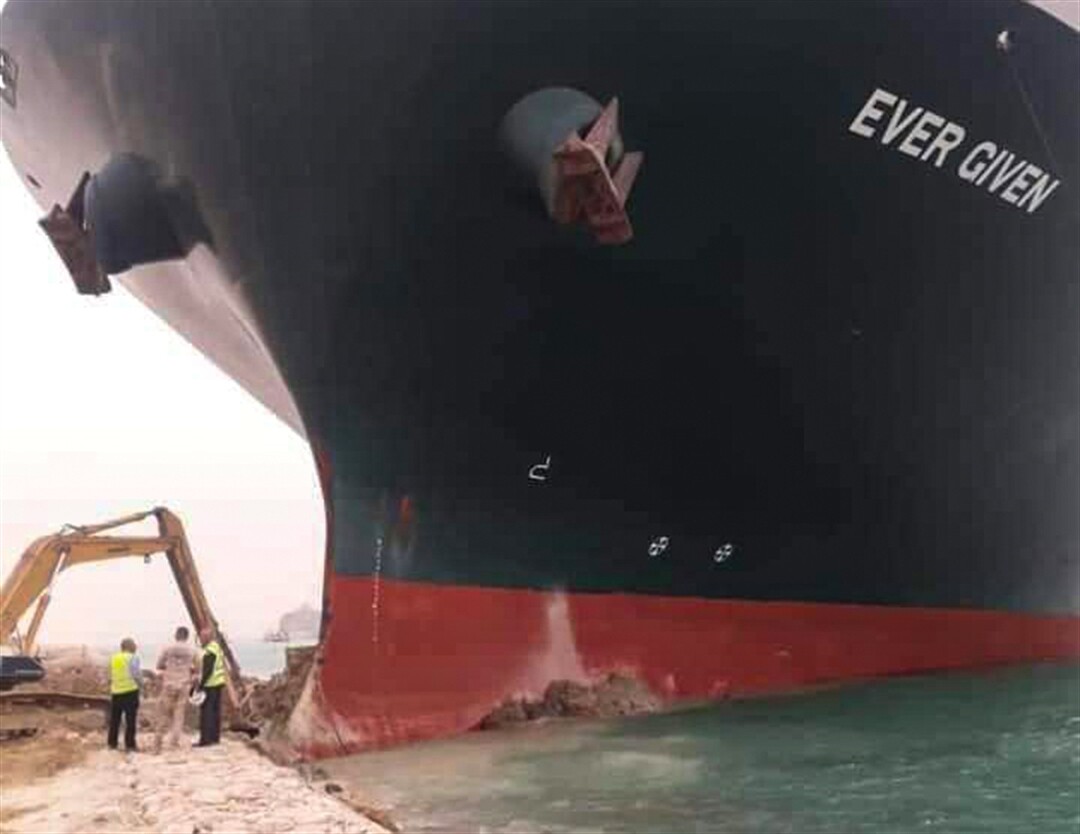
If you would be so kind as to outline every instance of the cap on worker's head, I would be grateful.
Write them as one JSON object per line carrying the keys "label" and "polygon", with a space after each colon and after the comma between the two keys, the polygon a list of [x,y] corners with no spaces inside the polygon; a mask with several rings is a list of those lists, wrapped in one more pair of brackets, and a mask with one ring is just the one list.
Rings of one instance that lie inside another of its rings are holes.
{"label": "cap on worker's head", "polygon": [[174,636],[176,640],[180,641],[184,641],[188,639],[189,635],[189,629],[185,626],[179,626],[176,630]]}
{"label": "cap on worker's head", "polygon": [[122,651],[134,652],[136,649],[136,642],[130,637],[122,639],[120,646]]}

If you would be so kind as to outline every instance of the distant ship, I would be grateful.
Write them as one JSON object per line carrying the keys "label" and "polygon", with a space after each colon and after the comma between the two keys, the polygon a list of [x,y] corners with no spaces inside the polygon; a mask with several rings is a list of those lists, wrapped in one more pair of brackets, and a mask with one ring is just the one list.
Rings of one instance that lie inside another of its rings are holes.
{"label": "distant ship", "polygon": [[46,216],[43,224],[83,293],[107,292],[111,275],[308,440],[322,480],[328,537],[319,651],[291,732],[312,756],[465,731],[507,697],[540,692],[549,681],[629,671],[669,700],[752,695],[865,676],[1080,656],[1080,37],[1042,9],[1019,2],[718,2],[666,0],[153,3],[11,0],[0,33],[3,144]]}

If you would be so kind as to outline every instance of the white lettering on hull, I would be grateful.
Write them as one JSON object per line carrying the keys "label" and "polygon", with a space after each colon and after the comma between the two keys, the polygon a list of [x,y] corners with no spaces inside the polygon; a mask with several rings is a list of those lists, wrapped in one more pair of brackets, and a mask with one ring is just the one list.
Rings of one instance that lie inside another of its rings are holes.
{"label": "white lettering on hull", "polygon": [[[963,146],[969,132],[965,128],[922,106],[916,106],[888,90],[877,88],[870,95],[848,127],[849,132],[866,139],[870,139],[922,162],[932,162],[935,168],[942,168],[948,157]],[[964,155],[954,170],[959,179],[984,190],[1012,206],[1032,214],[1039,209],[1060,185],[1060,181],[1040,167],[991,141],[979,141]]]}

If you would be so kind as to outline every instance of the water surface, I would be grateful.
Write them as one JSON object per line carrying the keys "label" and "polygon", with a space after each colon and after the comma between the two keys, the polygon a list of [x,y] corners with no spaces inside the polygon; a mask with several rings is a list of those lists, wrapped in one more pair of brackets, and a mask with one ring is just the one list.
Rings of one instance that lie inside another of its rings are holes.
{"label": "water surface", "polygon": [[553,722],[539,727],[470,734],[454,739],[327,762],[331,775],[388,810],[409,832],[743,832],[750,834],[789,832],[1029,832],[1078,834],[1080,825],[1080,665],[1059,665],[886,680],[796,696],[727,703],[662,715],[607,722]]}

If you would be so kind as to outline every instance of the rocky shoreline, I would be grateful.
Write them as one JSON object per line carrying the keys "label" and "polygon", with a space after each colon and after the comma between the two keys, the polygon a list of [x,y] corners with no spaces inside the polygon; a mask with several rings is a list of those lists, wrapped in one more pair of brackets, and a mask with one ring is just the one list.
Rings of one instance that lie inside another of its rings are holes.
{"label": "rocky shoreline", "polygon": [[[6,728],[33,727],[33,734],[3,743],[4,768],[0,768],[0,834],[102,830],[124,834],[163,832],[206,834],[213,832],[393,832],[399,829],[388,814],[333,780],[318,763],[304,764],[289,745],[288,722],[315,657],[314,646],[288,651],[286,669],[267,680],[247,680],[246,717],[261,729],[257,738],[229,732],[220,747],[194,750],[187,747],[158,754],[128,754],[104,750],[106,674],[103,657],[80,647],[46,654],[47,677],[41,684],[18,688],[19,697],[0,701],[0,726]],[[607,718],[657,712],[663,702],[633,675],[615,673],[591,683],[557,679],[548,685],[541,696],[511,698],[491,711],[474,729],[490,730],[561,718]],[[141,749],[152,750],[157,681],[147,681],[139,720]],[[57,691],[83,697],[58,699],[46,697]],[[189,711],[188,728],[193,731],[195,714]]]}
{"label": "rocky shoreline", "polygon": [[209,834],[216,832],[338,832],[342,834],[378,834],[393,830],[355,811],[358,802],[348,799],[338,784],[307,781],[299,770],[277,766],[242,743],[228,739],[215,748],[169,751],[159,755],[129,754],[99,749],[89,754],[83,762],[51,777],[4,791],[0,830],[14,834],[77,834],[94,830],[120,833]]}
{"label": "rocky shoreline", "polygon": [[[149,832],[208,834],[212,832],[339,832],[363,834],[398,830],[392,819],[333,781],[318,767],[282,765],[282,757],[268,758],[265,741],[228,733],[219,747],[190,749],[191,736],[179,749],[156,754],[145,752],[130,754],[105,750],[106,665],[100,654],[77,646],[43,653],[48,675],[42,683],[22,687],[0,702],[0,730],[33,730],[3,742],[0,790],[0,834],[106,831],[122,834]],[[249,681],[259,716],[269,736],[288,717],[310,660],[310,653],[297,653],[293,667],[268,682]],[[146,684],[139,717],[141,751],[151,751],[158,685],[152,678]],[[59,699],[48,697],[56,692],[84,697]],[[188,711],[188,730],[194,730],[194,710]]]}

